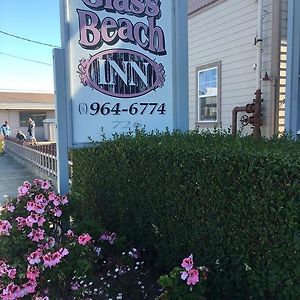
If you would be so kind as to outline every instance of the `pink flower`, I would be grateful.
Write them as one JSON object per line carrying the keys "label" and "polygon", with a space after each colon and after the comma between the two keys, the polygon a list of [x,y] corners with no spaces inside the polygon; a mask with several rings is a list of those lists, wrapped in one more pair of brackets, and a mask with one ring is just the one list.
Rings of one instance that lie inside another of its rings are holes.
{"label": "pink flower", "polygon": [[181,274],[181,278],[182,280],[186,280],[189,274],[188,275],[188,271],[183,271]]}
{"label": "pink flower", "polygon": [[52,256],[50,252],[49,253],[44,255],[42,258],[44,262],[44,266],[47,267],[51,267],[53,265],[52,262]]}
{"label": "pink flower", "polygon": [[39,242],[39,241],[44,239],[44,237],[45,231],[43,229],[37,228],[39,229],[32,229],[32,230],[27,236],[33,241]]}
{"label": "pink flower", "polygon": [[17,299],[16,293],[17,294],[20,288],[16,285],[14,283],[10,283],[7,287],[2,290],[2,295],[0,295],[1,299],[6,300],[13,300]]}
{"label": "pink flower", "polygon": [[20,230],[25,226],[27,225],[26,219],[23,217],[17,217],[16,220],[18,223],[17,228],[18,226],[19,231]]}
{"label": "pink flower", "polygon": [[27,181],[26,180],[23,184],[23,186],[21,186],[18,188],[18,192],[19,196],[23,196],[26,195],[31,187],[31,184]]}
{"label": "pink flower", "polygon": [[35,202],[31,201],[28,201],[26,207],[27,211],[30,211],[28,212],[33,211],[34,211],[35,207]]}
{"label": "pink flower", "polygon": [[63,257],[69,254],[69,251],[65,248],[60,248],[59,252],[61,256],[62,257]]}
{"label": "pink flower", "polygon": [[40,273],[38,268],[37,267],[29,266],[28,266],[26,274],[26,277],[31,280],[34,280],[39,277]]}
{"label": "pink flower", "polygon": [[27,258],[27,259],[31,265],[37,264],[41,262],[42,251],[39,247],[38,249],[30,254]]}
{"label": "pink flower", "polygon": [[65,195],[61,197],[61,201],[62,205],[64,205],[68,203],[68,200],[67,195],[66,197]]}
{"label": "pink flower", "polygon": [[182,280],[186,280],[187,278],[187,285],[195,285],[198,281],[199,283],[199,274],[198,270],[194,269],[190,269],[192,270],[189,270],[182,272],[181,277]]}
{"label": "pink flower", "polygon": [[54,210],[54,216],[59,217],[62,215],[62,210],[61,210],[57,207],[55,207]]}
{"label": "pink flower", "polygon": [[39,227],[43,226],[43,225],[46,220],[44,217],[37,214],[31,213],[30,216],[29,216],[26,218],[26,222],[27,226],[32,227],[33,224],[36,223],[37,223]]}
{"label": "pink flower", "polygon": [[82,245],[86,245],[87,243],[91,241],[92,238],[91,237],[88,233],[85,233],[81,235],[78,237],[78,243]]}
{"label": "pink flower", "polygon": [[43,216],[38,216],[37,221],[38,226],[43,226],[43,225],[46,220]]}
{"label": "pink flower", "polygon": [[193,255],[191,254],[188,258],[184,258],[182,263],[181,266],[187,270],[191,270],[193,267]]}
{"label": "pink flower", "polygon": [[41,201],[41,200],[45,198],[43,194],[37,194],[39,195],[35,195],[35,202],[37,203]]}
{"label": "pink flower", "polygon": [[193,284],[191,285],[195,285],[198,281],[199,283],[199,274],[198,270],[194,269],[193,269],[189,271],[189,276],[187,280],[187,284],[189,285]]}
{"label": "pink flower", "polygon": [[17,292],[16,291],[15,295],[17,299],[22,298],[28,294],[24,287],[22,285]]}
{"label": "pink flower", "polygon": [[27,181],[24,181],[23,184],[23,186],[29,189],[31,188],[31,183]]}
{"label": "pink flower", "polygon": [[74,232],[72,230],[68,230],[66,234],[65,235],[69,238],[73,238],[74,236]]}
{"label": "pink flower", "polygon": [[34,293],[35,291],[36,286],[37,286],[36,280],[29,280],[29,281],[21,286],[25,289],[26,293]]}
{"label": "pink flower", "polygon": [[[31,213],[26,219],[28,224],[32,224],[37,223],[38,217],[38,215],[31,212]],[[33,226],[28,226],[31,227]]]}
{"label": "pink flower", "polygon": [[103,240],[107,241],[111,244],[113,244],[115,242],[116,238],[117,238],[116,233],[105,232],[101,234],[100,239]]}
{"label": "pink flower", "polygon": [[7,270],[7,274],[10,279],[14,279],[16,275],[16,269],[14,268],[12,269]]}
{"label": "pink flower", "polygon": [[48,195],[49,202],[50,201],[54,201],[57,197],[57,195],[53,192],[51,191]]}
{"label": "pink flower", "polygon": [[51,184],[47,181],[43,181],[41,185],[42,189],[47,190],[51,187]]}
{"label": "pink flower", "polygon": [[52,255],[50,252],[42,257],[44,261],[44,266],[47,267],[52,268],[50,267],[54,266],[60,262],[61,258],[69,253],[67,249],[63,249],[62,247],[59,251],[55,252]]}
{"label": "pink flower", "polygon": [[15,208],[15,206],[14,205],[10,203],[11,204],[7,204],[6,207],[7,211],[14,212]]}
{"label": "pink flower", "polygon": [[10,234],[9,232],[12,228],[11,223],[10,225],[9,221],[5,220],[0,220],[0,237],[1,235],[5,235],[9,236]]}
{"label": "pink flower", "polygon": [[53,201],[53,205],[55,206],[59,206],[61,204],[60,201],[59,197],[56,197]]}
{"label": "pink flower", "polygon": [[[37,198],[37,195],[34,203],[34,201],[28,201],[26,207],[28,211],[33,211],[37,213],[42,214],[45,212],[45,206],[48,204],[46,199],[42,198]],[[43,195],[42,196],[43,198]]]}
{"label": "pink flower", "polygon": [[40,186],[42,185],[43,181],[44,180],[38,179],[34,179],[34,181],[33,181],[35,185]]}
{"label": "pink flower", "polygon": [[39,214],[43,214],[45,212],[45,208],[43,204],[37,203],[35,203],[34,210],[35,212]]}
{"label": "pink flower", "polygon": [[31,216],[27,217],[26,220],[25,218],[26,224],[28,227],[32,227],[33,225],[33,223],[29,220],[33,220],[29,217]]}
{"label": "pink flower", "polygon": [[22,186],[18,188],[18,194],[21,196],[23,196],[27,194],[28,190],[26,187]]}
{"label": "pink flower", "polygon": [[60,197],[55,195],[55,198],[54,195],[52,195],[53,201],[53,203],[55,206],[64,205],[68,203],[68,200],[66,196],[64,196]]}
{"label": "pink flower", "polygon": [[46,203],[44,202],[48,202],[47,201],[44,196],[43,194],[39,194],[35,196],[35,203],[44,204]]}

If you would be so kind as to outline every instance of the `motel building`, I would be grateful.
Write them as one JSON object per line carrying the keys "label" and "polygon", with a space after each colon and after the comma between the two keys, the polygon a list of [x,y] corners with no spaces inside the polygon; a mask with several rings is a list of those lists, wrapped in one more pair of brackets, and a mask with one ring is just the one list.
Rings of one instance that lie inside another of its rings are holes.
{"label": "motel building", "polygon": [[189,128],[220,128],[227,129],[233,125],[233,109],[237,106],[236,117],[236,127],[244,133],[252,133],[251,124],[249,124],[251,113],[242,110],[248,104],[252,104],[258,84],[261,88],[263,101],[261,105],[262,119],[261,135],[267,137],[283,132],[285,128],[286,74],[287,50],[287,22],[288,0],[188,0],[189,76]]}
{"label": "motel building", "polygon": [[44,141],[55,141],[55,113],[54,94],[21,92],[0,92],[0,121],[1,125],[7,120],[11,129],[11,136],[15,137],[18,130],[20,130],[26,135],[28,135],[27,128],[28,124],[27,121],[29,117],[35,121],[36,127],[36,137],[39,142]]}

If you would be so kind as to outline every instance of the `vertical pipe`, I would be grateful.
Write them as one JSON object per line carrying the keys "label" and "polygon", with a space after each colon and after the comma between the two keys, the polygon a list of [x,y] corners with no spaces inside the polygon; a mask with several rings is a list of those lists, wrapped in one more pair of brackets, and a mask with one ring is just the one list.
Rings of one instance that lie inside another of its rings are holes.
{"label": "vertical pipe", "polygon": [[256,79],[256,90],[260,90],[261,88],[261,83],[262,63],[262,55],[263,49],[262,45],[263,37],[262,39],[263,25],[263,0],[257,0],[258,4],[257,23],[257,34],[256,38],[257,54],[257,60]]}
{"label": "vertical pipe", "polygon": [[234,107],[232,111],[232,135],[235,136],[237,135],[237,116],[238,112],[245,112],[246,110],[246,106],[241,106],[243,107]]}
{"label": "vertical pipe", "polygon": [[256,139],[261,137],[261,101],[262,103],[261,94],[262,94],[261,90],[261,86],[262,60],[262,55],[263,49],[262,45],[263,39],[263,0],[257,0],[258,5],[257,22],[257,34],[256,38],[257,54],[257,59],[256,82],[256,90],[255,94],[256,96],[254,101],[255,103],[254,120],[254,124],[253,135]]}

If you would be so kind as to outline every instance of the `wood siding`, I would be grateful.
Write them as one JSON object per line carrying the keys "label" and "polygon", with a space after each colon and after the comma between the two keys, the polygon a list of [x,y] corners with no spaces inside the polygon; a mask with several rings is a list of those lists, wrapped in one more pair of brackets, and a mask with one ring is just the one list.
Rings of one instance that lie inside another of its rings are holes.
{"label": "wood siding", "polygon": [[[220,126],[225,129],[231,127],[232,119],[232,109],[236,106],[241,106],[253,101],[256,85],[256,73],[252,67],[256,62],[256,55],[257,49],[254,44],[257,28],[257,2],[254,0],[226,0],[216,5],[212,5],[210,9],[203,10],[201,13],[190,15],[189,20],[188,32],[189,44],[189,111],[190,129],[195,128],[196,122],[196,68],[205,64],[220,61],[222,65],[221,80],[221,122]],[[264,1],[263,48],[263,58],[262,75],[267,72],[270,77],[271,64],[272,42],[272,0],[266,0]],[[270,92],[272,84],[271,81],[263,81],[262,86],[264,102],[262,106],[264,115],[263,122],[262,134],[268,136],[272,134],[270,128]],[[242,130],[246,133],[251,131],[249,125]],[[238,120],[239,120],[242,114],[238,114]],[[237,128],[241,129],[240,123]]]}

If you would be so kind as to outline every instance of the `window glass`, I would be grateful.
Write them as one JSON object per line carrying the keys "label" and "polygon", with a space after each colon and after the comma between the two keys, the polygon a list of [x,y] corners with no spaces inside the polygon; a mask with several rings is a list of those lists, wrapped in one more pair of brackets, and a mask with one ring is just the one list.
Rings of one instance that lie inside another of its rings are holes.
{"label": "window glass", "polygon": [[27,127],[28,125],[28,118],[31,118],[35,123],[36,127],[43,127],[43,120],[47,119],[46,118],[46,112],[35,111],[33,112],[23,111],[25,112],[20,112],[20,127]]}
{"label": "window glass", "polygon": [[204,121],[212,122],[217,122],[218,96],[218,84],[217,67],[216,67],[206,69],[198,71],[198,122],[206,122]]}
{"label": "window glass", "polygon": [[199,110],[199,115],[198,117],[199,121],[216,121],[217,117],[217,97],[202,97],[199,102],[199,107],[198,112]]}

